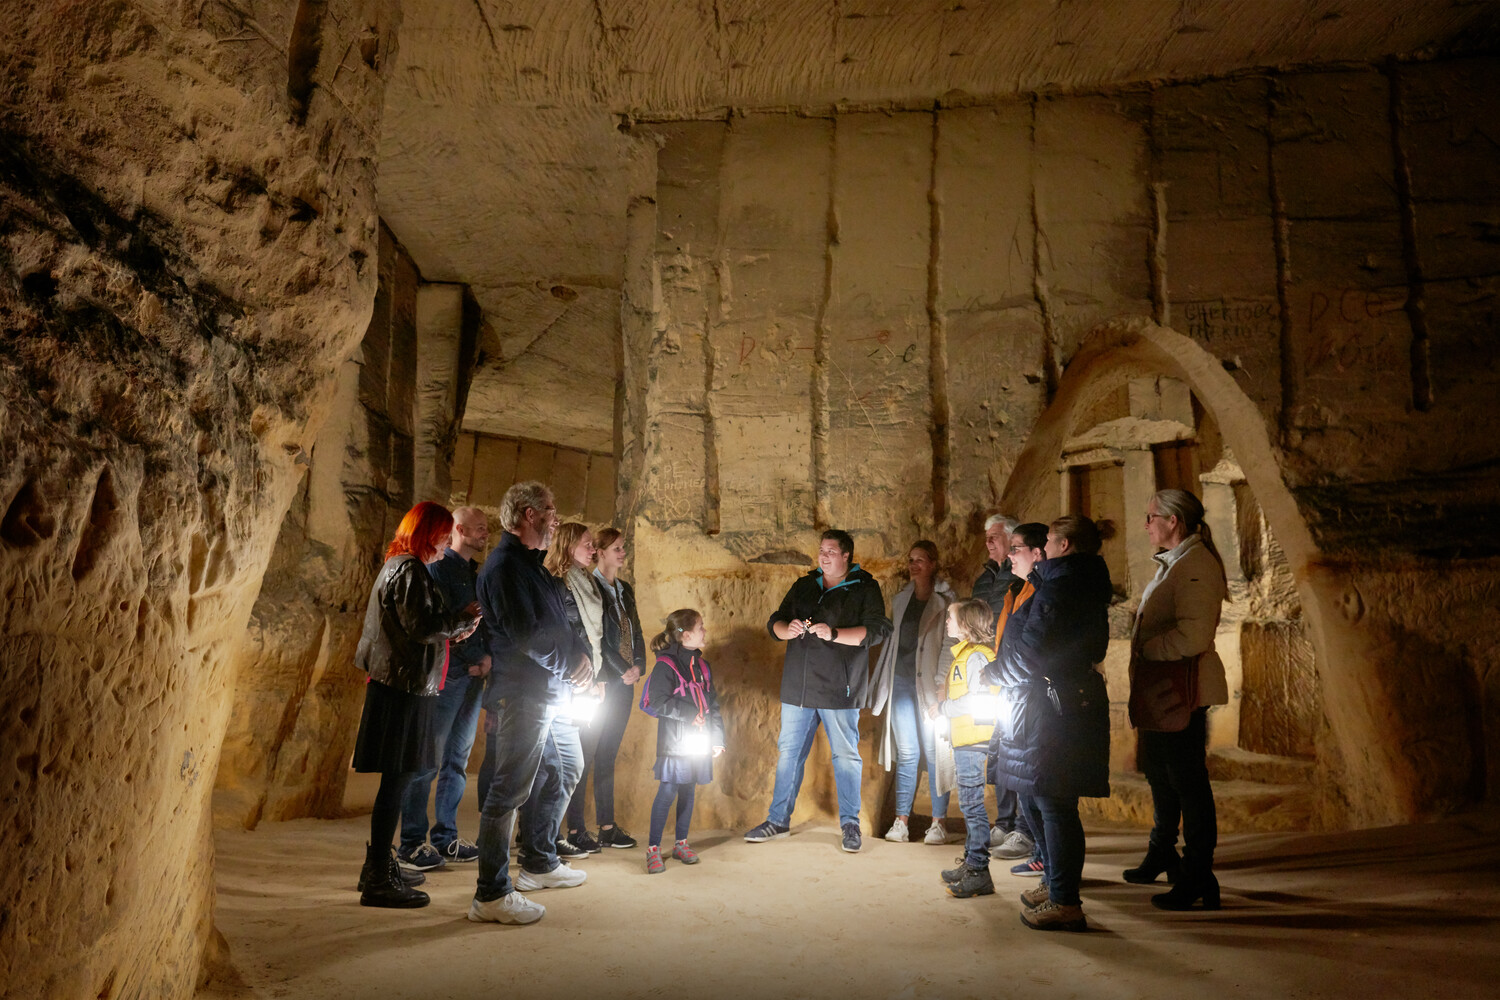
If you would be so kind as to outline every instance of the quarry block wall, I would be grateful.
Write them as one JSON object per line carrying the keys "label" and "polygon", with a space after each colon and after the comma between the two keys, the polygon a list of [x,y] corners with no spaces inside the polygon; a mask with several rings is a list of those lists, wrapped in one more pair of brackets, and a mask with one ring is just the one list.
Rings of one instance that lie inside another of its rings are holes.
{"label": "quarry block wall", "polygon": [[[1405,579],[1410,590],[1470,606],[1494,571],[1495,519],[1473,506],[1495,496],[1494,445],[1465,424],[1500,384],[1494,341],[1493,253],[1483,234],[1495,200],[1471,182],[1497,169],[1485,132],[1498,102],[1487,59],[1315,71],[927,110],[808,109],[650,126],[660,142],[654,203],[638,202],[627,270],[624,339],[647,360],[628,370],[623,466],[644,617],[695,604],[710,611],[726,676],[748,702],[736,749],[752,759],[703,799],[718,823],[755,822],[770,794],[780,650],[762,626],[827,525],[854,532],[857,558],[894,592],[907,545],[921,536],[939,541],[950,573],[965,589],[982,561],[978,524],[1000,506],[1043,521],[1061,512],[1054,454],[1015,475],[1016,462],[1069,366],[1100,325],[1136,316],[1182,334],[1219,377],[1193,386],[1216,416],[1232,395],[1252,408],[1232,434],[1258,436],[1269,460],[1251,476],[1284,491],[1288,503],[1271,506],[1271,531],[1292,536],[1291,564],[1309,608],[1327,725],[1321,740],[1317,823],[1402,822],[1475,796],[1475,775],[1495,766],[1494,627],[1459,635],[1452,616],[1376,611],[1362,594]],[[809,768],[811,794],[831,802],[828,774]],[[1304,658],[1299,638],[1264,636]],[[1171,357],[1154,363],[1157,372],[1181,373]]]}

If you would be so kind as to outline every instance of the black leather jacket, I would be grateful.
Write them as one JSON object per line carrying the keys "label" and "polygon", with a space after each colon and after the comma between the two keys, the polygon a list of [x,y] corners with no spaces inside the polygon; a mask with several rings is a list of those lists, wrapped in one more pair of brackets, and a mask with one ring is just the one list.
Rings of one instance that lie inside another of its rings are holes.
{"label": "black leather jacket", "polygon": [[440,591],[423,564],[410,554],[390,557],[376,576],[368,604],[362,634],[356,650],[355,661],[375,681],[414,695],[437,696],[445,660],[445,642],[465,632],[472,620],[462,617],[462,609],[446,609]]}
{"label": "black leather jacket", "polygon": [[611,680],[620,678],[632,667],[639,668],[643,675],[647,671],[645,641],[642,631],[633,590],[627,582],[620,580],[619,584],[626,616],[632,631],[632,657],[628,663],[619,653],[620,635],[620,625],[616,617],[614,598],[603,585],[605,606],[602,648],[603,665],[610,673],[602,675]]}

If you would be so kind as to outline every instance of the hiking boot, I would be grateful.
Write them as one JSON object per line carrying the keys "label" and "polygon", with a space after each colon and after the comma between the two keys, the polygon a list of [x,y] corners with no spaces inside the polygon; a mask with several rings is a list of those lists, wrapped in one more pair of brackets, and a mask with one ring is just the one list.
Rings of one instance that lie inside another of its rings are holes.
{"label": "hiking boot", "polygon": [[1050,889],[1048,883],[1044,880],[1038,885],[1021,893],[1020,900],[1023,906],[1029,910],[1035,909],[1050,899]]}
{"label": "hiking boot", "polygon": [[659,846],[649,846],[646,850],[646,870],[648,874],[659,874],[664,872],[665,868],[661,855]]}
{"label": "hiking boot", "polygon": [[1043,877],[1045,867],[1042,861],[1034,858],[1010,867],[1010,874],[1021,877]]}
{"label": "hiking boot", "polygon": [[1134,884],[1153,884],[1159,875],[1165,875],[1165,881],[1169,884],[1175,884],[1181,869],[1181,861],[1175,846],[1162,847],[1155,844],[1149,844],[1148,849],[1142,861],[1137,867],[1124,870],[1121,875],[1125,881]]}
{"label": "hiking boot", "polygon": [[580,885],[588,878],[585,871],[572,869],[565,863],[560,862],[556,868],[547,873],[532,873],[523,869],[518,872],[514,881],[516,888],[524,892],[552,888],[568,888]]}
{"label": "hiking boot", "polygon": [[909,842],[909,831],[907,822],[898,816],[884,836],[884,839],[891,842],[902,843]]}
{"label": "hiking boot", "polygon": [[1053,902],[1049,899],[1033,909],[1023,909],[1020,914],[1021,921],[1030,928],[1041,930],[1086,931],[1087,925],[1081,905],[1064,905]]}
{"label": "hiking boot", "polygon": [[948,894],[956,898],[969,898],[975,896],[993,894],[995,889],[988,867],[976,868],[965,864],[963,874],[958,880],[947,883],[946,887]]}
{"label": "hiking boot", "polygon": [[600,843],[585,829],[570,831],[567,838],[568,843],[585,854],[598,853],[602,851]]}
{"label": "hiking boot", "polygon": [[387,908],[419,908],[428,905],[430,898],[427,894],[407,884],[403,877],[394,855],[389,847],[383,849],[367,844],[367,854],[360,880],[361,890],[360,905]]}
{"label": "hiking boot", "polygon": [[991,843],[991,857],[1002,859],[1013,859],[1028,858],[1033,854],[1035,845],[1030,837],[1020,830],[1014,830],[1005,835],[998,844]]}
{"label": "hiking boot", "polygon": [[635,849],[638,845],[637,841],[617,825],[609,828],[601,828],[598,837],[598,843],[603,847],[622,849]]}
{"label": "hiking boot", "polygon": [[697,853],[689,846],[687,840],[680,840],[675,843],[672,853],[672,856],[684,864],[691,865],[699,863],[701,859]]}
{"label": "hiking boot", "polygon": [[789,827],[779,826],[768,820],[744,833],[744,841],[751,843],[760,843],[775,839],[783,838],[789,835]]}
{"label": "hiking boot", "polygon": [[948,843],[949,838],[942,819],[934,819],[924,835],[924,843],[928,845],[942,845]]}
{"label": "hiking boot", "polygon": [[427,871],[443,867],[445,863],[442,855],[430,845],[425,842],[410,850],[404,849],[397,852],[396,858],[401,867],[413,871]]}
{"label": "hiking boot", "polygon": [[862,839],[859,825],[855,823],[850,823],[842,825],[841,849],[847,853],[858,853],[862,845]]}
{"label": "hiking boot", "polygon": [[940,879],[945,884],[957,882],[961,879],[967,870],[964,858],[964,856],[959,856],[956,860],[956,867],[952,869],[942,870],[940,873]]}
{"label": "hiking boot", "polygon": [[477,845],[459,837],[449,844],[440,849],[440,853],[444,860],[445,864],[458,863],[469,863],[477,861],[479,854]]}
{"label": "hiking boot", "polygon": [[466,914],[468,920],[476,922],[494,922],[519,925],[532,923],[540,919],[545,913],[545,909],[542,905],[531,900],[519,892],[513,891],[496,899],[482,902],[475,898]]}

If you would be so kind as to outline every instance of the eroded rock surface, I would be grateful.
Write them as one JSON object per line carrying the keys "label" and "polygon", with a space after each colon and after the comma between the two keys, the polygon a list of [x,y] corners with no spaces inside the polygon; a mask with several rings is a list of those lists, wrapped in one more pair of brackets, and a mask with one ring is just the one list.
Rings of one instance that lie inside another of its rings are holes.
{"label": "eroded rock surface", "polygon": [[5,750],[10,774],[0,816],[14,860],[0,880],[8,914],[0,930],[0,977],[15,996],[181,996],[191,991],[211,929],[212,870],[207,811],[233,687],[233,658],[336,368],[363,330],[375,289],[376,221],[372,183],[382,77],[398,14],[394,4],[348,0],[312,5],[266,1],[246,4],[148,5],[104,2],[7,5],[3,46],[0,163],[0,567]]}

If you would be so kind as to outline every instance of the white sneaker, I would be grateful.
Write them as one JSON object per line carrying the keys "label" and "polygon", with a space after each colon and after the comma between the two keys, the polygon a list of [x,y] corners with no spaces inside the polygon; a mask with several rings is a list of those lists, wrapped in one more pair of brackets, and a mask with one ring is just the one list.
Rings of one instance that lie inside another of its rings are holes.
{"label": "white sneaker", "polygon": [[907,822],[898,816],[884,836],[884,839],[891,842],[904,843],[909,842],[909,832]]}
{"label": "white sneaker", "polygon": [[948,836],[943,823],[942,819],[935,819],[929,827],[924,837],[924,843],[930,845],[942,845],[948,843]]}
{"label": "white sneaker", "polygon": [[552,871],[542,874],[529,873],[523,869],[517,873],[514,882],[516,888],[524,892],[552,888],[566,888],[581,885],[587,878],[586,871],[573,869],[565,863],[561,863]]}
{"label": "white sneaker", "polygon": [[999,826],[990,827],[989,848],[998,848],[1009,834]]}
{"label": "white sneaker", "polygon": [[467,913],[467,919],[476,922],[494,922],[520,925],[534,923],[544,915],[546,907],[532,901],[519,893],[513,891],[496,899],[485,902],[474,899]]}
{"label": "white sneaker", "polygon": [[1001,859],[1011,860],[1030,857],[1034,847],[1032,839],[1020,830],[1014,830],[1004,836],[998,844],[992,843],[992,856]]}

